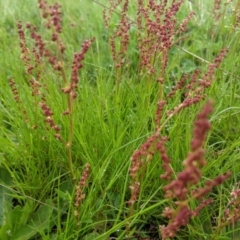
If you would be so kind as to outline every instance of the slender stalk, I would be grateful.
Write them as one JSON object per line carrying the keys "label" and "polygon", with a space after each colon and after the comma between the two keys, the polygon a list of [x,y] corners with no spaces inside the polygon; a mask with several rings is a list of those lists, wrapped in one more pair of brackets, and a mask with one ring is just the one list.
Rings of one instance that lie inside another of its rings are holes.
{"label": "slender stalk", "polygon": [[[73,168],[72,157],[72,151],[71,146],[72,148],[73,134],[73,101],[70,95],[71,94],[67,94],[67,101],[69,113],[69,130],[68,141],[66,145],[67,153],[68,157],[68,161],[69,169],[71,173],[71,175],[74,181],[76,179]],[[67,79],[66,74],[63,67],[61,68],[61,72],[64,84],[67,84]]]}

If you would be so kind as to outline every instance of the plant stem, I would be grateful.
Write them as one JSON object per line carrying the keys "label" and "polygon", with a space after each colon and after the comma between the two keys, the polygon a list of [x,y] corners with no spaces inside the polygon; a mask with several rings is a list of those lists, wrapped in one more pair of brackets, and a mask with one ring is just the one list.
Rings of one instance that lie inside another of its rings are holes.
{"label": "plant stem", "polygon": [[[72,151],[71,151],[73,136],[73,100],[70,95],[71,94],[67,94],[67,98],[69,114],[69,132],[68,141],[66,145],[67,150],[68,160],[69,169],[71,173],[71,175],[74,181],[75,181],[76,178],[74,173],[72,159]],[[67,78],[63,67],[62,66],[61,72],[63,79],[64,84],[67,84]]]}

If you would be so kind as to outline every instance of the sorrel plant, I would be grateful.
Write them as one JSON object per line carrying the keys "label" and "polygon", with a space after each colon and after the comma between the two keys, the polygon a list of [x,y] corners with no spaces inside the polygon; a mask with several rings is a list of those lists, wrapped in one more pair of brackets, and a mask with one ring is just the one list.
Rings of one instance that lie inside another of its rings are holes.
{"label": "sorrel plant", "polygon": [[[34,47],[31,49],[28,48],[25,35],[22,24],[19,20],[18,25],[18,33],[20,41],[21,54],[21,58],[24,62],[26,69],[26,73],[28,77],[29,81],[30,90],[34,99],[34,104],[41,108],[44,120],[47,124],[46,129],[49,131],[53,131],[56,139],[63,142],[66,148],[68,159],[69,170],[72,176],[73,180],[75,180],[75,175],[73,167],[72,156],[73,127],[73,114],[74,108],[73,103],[77,96],[77,91],[79,80],[78,72],[83,66],[82,62],[84,57],[94,40],[94,37],[90,40],[85,40],[83,43],[81,52],[74,54],[71,67],[71,75],[67,74],[65,64],[63,59],[66,48],[63,43],[60,37],[62,30],[62,15],[60,10],[61,6],[60,4],[56,3],[52,5],[48,5],[46,1],[39,0],[38,2],[40,10],[42,10],[41,15],[44,21],[44,25],[46,29],[49,29],[51,38],[50,40],[51,48],[49,46],[37,32],[37,28],[29,23],[26,24],[26,28],[29,29],[31,38],[34,42]],[[67,99],[66,110],[62,113],[64,116],[68,116],[69,120],[68,139],[64,139],[61,135],[60,131],[61,129],[54,120],[54,113],[47,102],[46,96],[48,89],[47,83],[44,76],[42,76],[44,71],[52,71],[56,71],[59,78],[58,86],[56,86],[56,90],[61,91],[65,94]],[[13,79],[11,77],[10,82],[15,99],[19,102],[21,101]],[[26,121],[28,121],[27,113],[23,112],[26,117]],[[35,124],[31,127],[38,128],[37,124]],[[51,68],[48,70],[49,64]],[[55,51],[50,50],[54,48]]]}
{"label": "sorrel plant", "polygon": [[[237,161],[238,141],[227,144],[221,134],[218,123],[225,118],[225,133],[230,125],[228,111],[239,108],[229,107],[218,95],[226,85],[232,87],[220,96],[231,105],[234,105],[238,85],[232,78],[237,78],[230,67],[226,69],[228,56],[234,56],[240,50],[234,42],[239,24],[239,13],[236,9],[228,19],[233,40],[224,42],[214,50],[207,49],[207,55],[199,57],[193,50],[195,45],[191,35],[198,15],[192,8],[204,11],[199,4],[181,0],[148,1],[110,0],[106,5],[94,0],[83,4],[82,14],[95,8],[103,12],[102,24],[89,24],[90,20],[100,14],[90,14],[87,21],[63,14],[68,8],[56,3],[51,4],[43,0],[38,0],[40,20],[34,19],[24,19],[16,23],[22,64],[18,63],[22,74],[9,74],[9,85],[3,95],[1,106],[4,123],[1,140],[7,147],[0,149],[5,159],[0,161],[1,184],[3,209],[0,213],[0,239],[7,239],[99,239],[206,239],[219,240],[223,236],[230,240],[231,232],[237,232],[240,215],[239,204],[239,180],[232,165],[228,163],[231,154]],[[214,28],[206,33],[213,43],[218,39],[228,12],[229,2],[214,1],[211,16]],[[187,71],[180,69],[188,54],[194,59],[191,69]],[[75,52],[75,47],[81,45],[81,52]],[[72,6],[71,11],[75,13],[79,9]],[[231,76],[230,80],[224,79],[224,74]],[[235,187],[230,187],[231,181],[236,183]],[[99,28],[101,33],[91,30]],[[187,14],[182,9],[190,9]],[[76,27],[81,20],[81,28]],[[234,7],[240,6],[237,0]],[[83,33],[85,24],[86,39]]]}

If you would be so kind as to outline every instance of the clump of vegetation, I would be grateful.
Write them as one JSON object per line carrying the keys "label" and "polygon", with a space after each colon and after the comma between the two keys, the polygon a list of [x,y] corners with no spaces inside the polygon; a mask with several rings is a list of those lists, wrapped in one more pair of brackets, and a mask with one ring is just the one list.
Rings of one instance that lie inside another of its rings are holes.
{"label": "clump of vegetation", "polygon": [[[0,30],[3,37],[0,47],[3,57],[0,61],[3,68],[0,79],[1,89],[1,111],[0,200],[0,239],[7,239],[142,239],[234,239],[239,233],[239,146],[239,66],[239,1],[194,2],[181,0],[149,1],[110,0],[104,4],[95,0],[82,2],[80,7],[75,1],[61,1],[55,2],[39,0],[33,5],[26,1],[16,1],[14,7],[2,2],[3,14],[0,19],[2,26]],[[20,9],[24,14],[19,15]]]}

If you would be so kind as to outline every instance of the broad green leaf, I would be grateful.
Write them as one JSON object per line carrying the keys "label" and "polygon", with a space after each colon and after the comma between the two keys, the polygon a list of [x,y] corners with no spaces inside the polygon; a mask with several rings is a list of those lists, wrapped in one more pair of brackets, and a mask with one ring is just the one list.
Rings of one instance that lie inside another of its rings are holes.
{"label": "broad green leaf", "polygon": [[57,190],[56,188],[56,192],[60,199],[60,204],[59,208],[60,207],[62,211],[65,211],[66,209],[66,205],[70,205],[68,204],[72,202],[72,199],[73,185],[71,181],[66,181],[62,183],[61,184]]}
{"label": "broad green leaf", "polygon": [[1,182],[0,189],[0,227],[4,225],[6,220],[5,217],[6,219],[5,213],[11,211],[12,199],[13,198],[9,195],[10,193],[10,189],[9,191],[8,186],[10,186],[11,181],[11,177],[8,171],[4,168],[0,168],[0,184]]}
{"label": "broad green leaf", "polygon": [[22,213],[23,213],[22,208],[22,207],[18,205],[19,206],[16,206],[13,210],[11,215],[12,223],[12,232],[13,232],[19,228],[21,227],[21,221],[20,221]]}
{"label": "broad green leaf", "polygon": [[35,235],[40,232],[43,232],[51,228],[54,224],[54,220],[57,216],[57,211],[54,211],[52,207],[51,206],[51,200],[45,202],[48,205],[44,205],[40,206],[37,212],[33,214],[32,218],[27,225],[23,226],[13,233],[12,239],[17,240],[27,240],[34,236]]}
{"label": "broad green leaf", "polygon": [[20,221],[22,225],[26,225],[27,222],[31,213],[32,213],[34,206],[32,203],[33,202],[27,201],[24,206],[22,210],[22,214],[20,220]]}
{"label": "broad green leaf", "polygon": [[12,238],[10,238],[12,234],[11,228],[11,225],[7,223],[2,227],[0,229],[0,239],[3,240],[8,240]]}
{"label": "broad green leaf", "polygon": [[82,240],[92,240],[99,236],[100,235],[96,232],[92,232],[92,233],[85,235]]}

